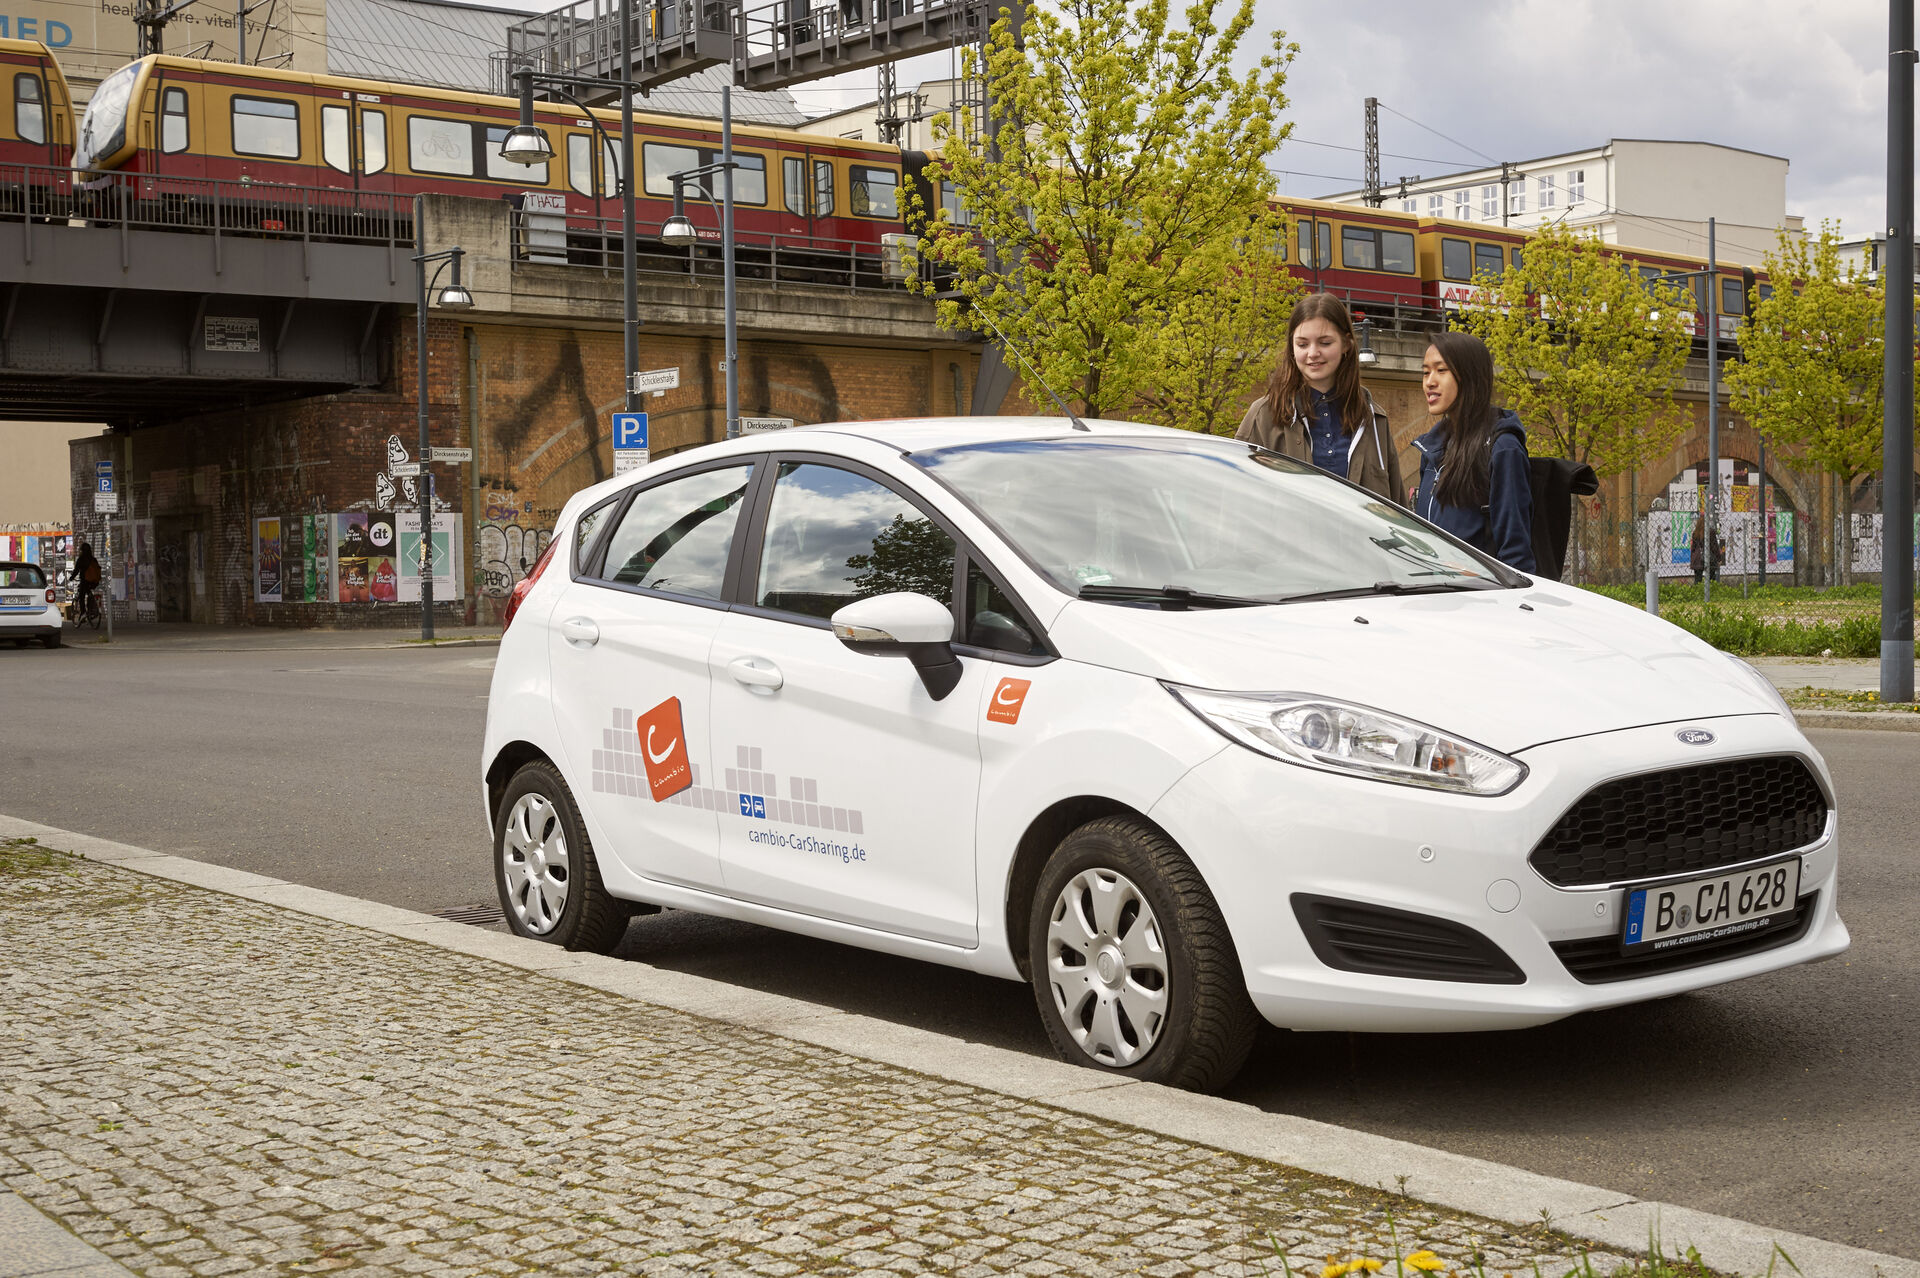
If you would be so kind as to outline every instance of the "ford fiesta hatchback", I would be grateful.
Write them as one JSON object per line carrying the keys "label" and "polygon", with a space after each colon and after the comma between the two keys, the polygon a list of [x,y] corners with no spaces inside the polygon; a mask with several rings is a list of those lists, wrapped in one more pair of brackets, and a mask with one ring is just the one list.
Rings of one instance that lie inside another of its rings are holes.
{"label": "ford fiesta hatchback", "polygon": [[1837,841],[1830,775],[1771,686],[1746,665],[1635,609],[1505,568],[1365,491],[1248,444],[1137,425],[1048,419],[960,419],[825,425],[702,447],[585,490],[570,501],[502,636],[481,766],[499,896],[514,931],[577,949],[610,951],[633,914],[668,905],[1027,981],[1059,1053],[1093,1068],[1194,1088],[1222,1087],[1245,1060],[1259,1019],[1301,1030],[1431,1031],[1527,1026],[1833,957],[1849,945],[1836,905]]}

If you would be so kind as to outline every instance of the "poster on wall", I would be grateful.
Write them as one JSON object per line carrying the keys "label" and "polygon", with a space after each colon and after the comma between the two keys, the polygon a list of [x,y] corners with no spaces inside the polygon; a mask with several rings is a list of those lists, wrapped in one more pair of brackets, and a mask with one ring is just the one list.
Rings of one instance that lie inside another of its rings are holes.
{"label": "poster on wall", "polygon": [[[464,597],[460,556],[462,515],[440,512],[433,516],[433,593],[436,601],[456,600]],[[400,601],[417,603],[420,599],[421,519],[418,511],[398,513],[400,580]]]}
{"label": "poster on wall", "polygon": [[132,560],[128,551],[130,532],[126,521],[111,521],[109,525],[110,545],[101,557],[107,564],[111,594],[114,600],[124,602],[129,598],[129,584],[132,572]]}
{"label": "poster on wall", "polygon": [[283,595],[283,552],[282,521],[277,518],[255,520],[256,602],[282,603]]}
{"label": "poster on wall", "polygon": [[398,602],[398,567],[396,558],[397,538],[394,516],[391,511],[374,511],[367,516],[367,537],[368,547],[367,576],[371,600],[376,603]]}
{"label": "poster on wall", "polygon": [[332,537],[337,601],[343,603],[362,603],[371,601],[367,576],[367,515],[363,512],[346,512],[332,516]]}
{"label": "poster on wall", "polygon": [[157,577],[153,522],[149,519],[133,521],[136,601],[136,611],[142,615],[156,612],[157,590]]}
{"label": "poster on wall", "polygon": [[317,517],[308,513],[300,518],[302,536],[303,584],[302,596],[303,602],[312,603],[319,599]]}

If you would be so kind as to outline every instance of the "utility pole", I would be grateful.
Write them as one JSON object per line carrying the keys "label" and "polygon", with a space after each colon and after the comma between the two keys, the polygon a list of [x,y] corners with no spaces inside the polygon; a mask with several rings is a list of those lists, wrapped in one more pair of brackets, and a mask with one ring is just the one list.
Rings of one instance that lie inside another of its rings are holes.
{"label": "utility pole", "polygon": [[1365,101],[1364,124],[1364,201],[1367,206],[1377,208],[1383,205],[1380,172],[1380,156],[1378,130],[1378,99],[1369,96]]}
{"label": "utility pole", "polygon": [[1503,227],[1508,225],[1510,221],[1511,202],[1509,188],[1512,172],[1514,166],[1508,162],[1501,162],[1501,217]]}
{"label": "utility pole", "polygon": [[198,0],[178,0],[164,8],[160,8],[160,0],[136,0],[136,7],[132,20],[136,27],[136,58],[163,53],[163,28],[179,13]]}
{"label": "utility pole", "polygon": [[1703,579],[1703,600],[1710,602],[1716,572],[1715,535],[1719,521],[1718,374],[1718,288],[1715,218],[1708,218],[1708,262],[1704,282],[1706,295],[1708,406],[1709,500],[1704,525],[1707,562]]}
{"label": "utility pole", "polygon": [[1890,0],[1888,103],[1887,234],[1884,280],[1886,313],[1884,351],[1882,555],[1881,701],[1893,703],[1912,702],[1915,696],[1913,487],[1914,197],[1914,0]]}

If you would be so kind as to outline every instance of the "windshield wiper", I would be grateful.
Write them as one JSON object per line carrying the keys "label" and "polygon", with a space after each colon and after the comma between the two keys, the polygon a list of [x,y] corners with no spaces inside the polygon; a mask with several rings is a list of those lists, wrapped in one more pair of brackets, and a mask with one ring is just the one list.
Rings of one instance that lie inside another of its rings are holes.
{"label": "windshield wiper", "polygon": [[1381,581],[1365,586],[1314,592],[1282,597],[1278,603],[1298,603],[1386,595],[1406,595],[1499,589],[1507,588],[1498,583],[1481,579],[1451,579],[1444,581],[1421,583],[1413,583],[1398,581]]}
{"label": "windshield wiper", "polygon": [[1244,607],[1269,605],[1273,600],[1239,596],[1207,593],[1176,585],[1168,585],[1159,587],[1087,585],[1079,588],[1077,597],[1083,599],[1158,603],[1165,610],[1182,610],[1193,607]]}

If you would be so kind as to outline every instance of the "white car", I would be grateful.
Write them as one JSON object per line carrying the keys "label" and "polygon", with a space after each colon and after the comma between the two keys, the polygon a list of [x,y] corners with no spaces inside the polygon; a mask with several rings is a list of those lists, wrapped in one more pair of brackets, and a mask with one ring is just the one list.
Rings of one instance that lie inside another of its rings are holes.
{"label": "white car", "polygon": [[0,640],[11,639],[19,646],[36,639],[47,648],[60,647],[63,621],[60,610],[55,600],[55,591],[42,568],[32,563],[0,562]]}
{"label": "white car", "polygon": [[1425,1031],[1527,1026],[1833,957],[1850,943],[1836,908],[1837,842],[1831,777],[1771,685],[1745,664],[1636,609],[1506,569],[1361,489],[1244,443],[1125,423],[966,418],[815,426],[702,447],[592,487],[570,500],[501,640],[481,767],[500,899],[514,931],[577,949],[612,950],[632,916],[661,906],[714,914],[1032,983],[1049,1036],[1063,1056],[1102,1070],[1204,1090],[1225,1085],[1246,1058],[1259,1018],[1296,1030]]}

